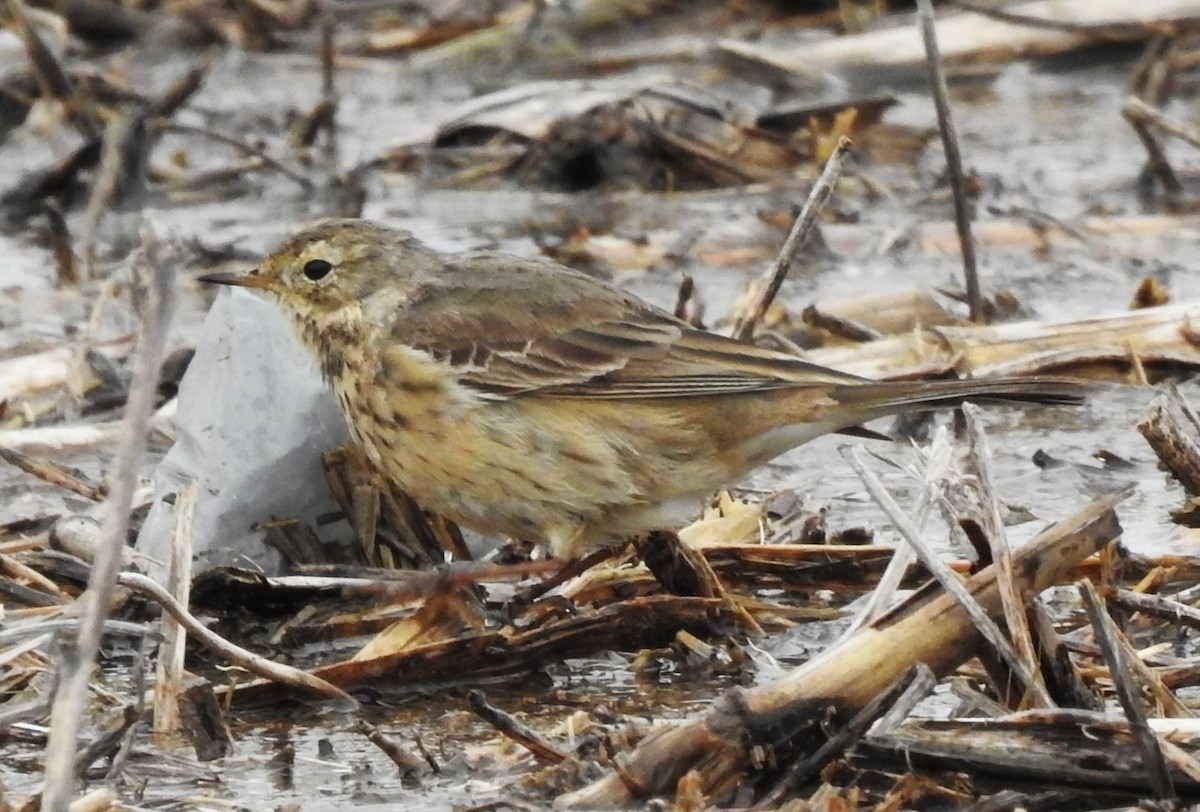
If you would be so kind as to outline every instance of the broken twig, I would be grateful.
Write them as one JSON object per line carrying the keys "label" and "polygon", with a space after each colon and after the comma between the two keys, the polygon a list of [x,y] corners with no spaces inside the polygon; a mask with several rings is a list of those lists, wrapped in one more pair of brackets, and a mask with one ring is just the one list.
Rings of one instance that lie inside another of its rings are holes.
{"label": "broken twig", "polygon": [[749,340],[777,295],[800,250],[806,242],[821,209],[831,195],[845,159],[852,145],[848,138],[842,137],[832,152],[821,175],[813,187],[784,244],[766,278],[766,282],[758,299],[735,328],[732,334],[738,339]]}
{"label": "broken twig", "polygon": [[134,359],[134,371],[124,418],[124,436],[115,461],[104,526],[104,542],[98,549],[88,588],[79,599],[81,622],[77,639],[67,646],[60,663],[59,683],[53,704],[50,733],[46,750],[44,812],[64,812],[75,787],[73,770],[76,742],[93,661],[97,653],[105,619],[112,601],[129,523],[129,514],[138,475],[138,464],[145,447],[148,425],[153,409],[157,380],[175,300],[175,270],[158,261],[156,235],[148,223],[143,226],[142,262],[149,270],[149,281],[142,319],[141,338]]}
{"label": "broken twig", "polygon": [[1161,801],[1171,800],[1177,797],[1167,765],[1156,734],[1148,725],[1146,712],[1141,700],[1140,689],[1134,682],[1125,662],[1119,643],[1113,637],[1110,619],[1102,601],[1090,581],[1084,580],[1077,583],[1096,640],[1107,662],[1117,696],[1124,711],[1134,736],[1141,748],[1143,760],[1156,798]]}
{"label": "broken twig", "polygon": [[[962,580],[920,536],[919,531],[886,491],[880,480],[864,463],[857,449],[851,448],[847,457],[873,497],[909,544],[914,548],[918,557],[941,586],[959,602],[961,607],[976,624],[980,632],[1007,666],[1012,670],[1024,689],[1032,695],[1038,704],[1049,708],[1054,705],[1040,679],[1016,654],[999,627],[970,594]],[[999,573],[999,569],[994,565],[988,570]]]}
{"label": "broken twig", "polygon": [[966,289],[971,321],[977,323],[984,323],[985,317],[979,281],[974,241],[971,231],[970,215],[960,149],[948,99],[948,89],[938,48],[934,14],[930,0],[916,0],[926,53],[930,85],[936,107],[938,123],[947,163],[954,203],[955,220],[963,263]]}

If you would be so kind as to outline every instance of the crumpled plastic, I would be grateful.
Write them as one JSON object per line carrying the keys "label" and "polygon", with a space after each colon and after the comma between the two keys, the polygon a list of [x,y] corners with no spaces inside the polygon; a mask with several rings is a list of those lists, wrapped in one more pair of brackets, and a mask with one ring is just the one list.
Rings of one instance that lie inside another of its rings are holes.
{"label": "crumpled plastic", "polygon": [[137,549],[152,559],[150,575],[164,578],[171,542],[173,507],[164,500],[190,481],[198,484],[193,520],[193,574],[215,566],[235,566],[277,575],[282,563],[278,553],[263,542],[264,532],[254,524],[277,517],[304,520],[321,534],[350,534],[344,522],[319,529],[315,518],[337,510],[324,477],[320,454],[349,440],[349,432],[332,393],[281,312],[268,298],[239,289],[222,289],[204,322],[201,342],[179,388],[176,441],[155,472],[155,500],[138,536]]}

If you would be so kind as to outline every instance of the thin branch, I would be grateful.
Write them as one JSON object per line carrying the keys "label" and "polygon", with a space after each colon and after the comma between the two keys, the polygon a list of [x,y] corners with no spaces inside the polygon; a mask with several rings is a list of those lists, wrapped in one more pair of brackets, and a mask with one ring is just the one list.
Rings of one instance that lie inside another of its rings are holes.
{"label": "thin branch", "polygon": [[1110,672],[1116,694],[1128,720],[1132,732],[1140,747],[1144,766],[1156,799],[1163,802],[1178,798],[1157,736],[1149,726],[1145,709],[1140,696],[1140,690],[1134,683],[1118,643],[1112,634],[1112,622],[1101,599],[1090,581],[1084,580],[1075,584],[1083,600],[1095,639],[1101,650]]}
{"label": "thin branch", "polygon": [[339,103],[336,87],[336,17],[330,3],[325,2],[322,9],[320,54],[322,78],[322,94],[321,105],[328,110],[325,143],[325,158],[330,169],[337,169],[337,135],[336,116]]}
{"label": "thin branch", "polygon": [[932,693],[937,683],[937,676],[923,663],[916,663],[890,687],[876,696],[832,735],[812,754],[791,764],[775,785],[754,808],[758,810],[781,808],[787,798],[794,797],[799,789],[814,778],[827,764],[851,748],[881,719],[888,717],[888,725],[893,727],[919,702]]}
{"label": "thin branch", "polygon": [[60,100],[71,114],[70,119],[86,142],[100,137],[100,128],[92,109],[80,93],[77,85],[67,74],[59,59],[43,40],[29,20],[23,0],[7,0],[6,6],[24,42],[31,69],[43,97]]}
{"label": "thin branch", "polygon": [[1038,669],[1038,655],[1031,636],[1024,600],[1017,590],[1013,570],[1013,556],[1005,535],[999,504],[991,475],[992,452],[981,423],[979,407],[967,402],[961,407],[972,452],[971,456],[979,497],[982,503],[982,519],[993,561],[998,572],[997,581],[1009,637],[1018,655],[1039,682],[1044,682]]}
{"label": "thin branch", "polygon": [[816,220],[817,215],[831,195],[845,159],[852,145],[848,138],[841,137],[809,195],[769,273],[769,279],[758,300],[750,310],[748,315],[734,328],[734,336],[742,340],[749,340],[777,295],[800,250],[806,242]]}
{"label": "thin branch", "polygon": [[474,713],[494,728],[502,735],[529,751],[534,755],[552,764],[559,764],[566,760],[569,756],[516,717],[490,704],[481,690],[470,690],[467,695],[467,701],[470,708]]}
{"label": "thin branch", "polygon": [[1200,631],[1200,610],[1174,599],[1157,595],[1137,592],[1127,589],[1118,588],[1106,595],[1107,602],[1118,605],[1124,609],[1137,612],[1171,622],[1179,626]]}
{"label": "thin branch", "polygon": [[300,186],[305,193],[313,191],[312,181],[289,168],[260,149],[227,135],[202,127],[177,123],[162,119],[155,119],[150,122],[151,126],[163,132],[198,135],[235,147],[247,155],[258,159],[265,165],[279,172]]}
{"label": "thin branch", "polygon": [[1053,702],[1041,681],[1037,679],[1015,653],[997,624],[982,608],[965,588],[963,580],[925,543],[916,527],[887,491],[877,476],[865,464],[857,448],[850,447],[845,455],[873,498],[885,512],[902,536],[915,550],[919,559],[947,593],[953,596],[997,654],[1012,671],[1024,689],[1030,693],[1038,704],[1044,707],[1054,707]]}
{"label": "thin branch", "polygon": [[[168,615],[162,619],[163,642],[156,661],[154,692],[154,732],[163,733],[176,729],[179,713],[178,697],[182,690],[187,634],[178,621]],[[197,487],[193,481],[177,490],[174,508],[174,520],[168,576],[168,586],[173,597],[185,608],[189,605],[193,543],[193,517],[196,499]]]}
{"label": "thin branch", "polygon": [[1151,36],[1173,34],[1179,29],[1173,22],[1082,23],[1013,12],[1005,8],[987,5],[976,0],[954,0],[954,5],[965,10],[1000,21],[1031,28],[1085,34],[1101,39],[1119,43],[1127,42],[1131,39],[1145,39]]}
{"label": "thin branch", "polygon": [[957,132],[954,127],[948,97],[948,91],[937,42],[934,14],[930,0],[917,0],[918,14],[925,46],[930,85],[936,107],[939,127],[946,157],[954,203],[955,219],[963,261],[966,288],[971,320],[976,323],[984,323],[985,317],[978,276],[977,260],[970,222],[970,216]]}
{"label": "thin branch", "polygon": [[48,483],[73,492],[92,501],[102,501],[105,492],[103,486],[92,481],[82,473],[54,461],[33,456],[11,448],[0,446],[0,459]]}
{"label": "thin branch", "polygon": [[[947,478],[952,451],[948,433],[944,427],[938,429],[926,453],[921,487],[912,513],[914,526],[919,532],[923,529],[935,502],[935,491],[940,490],[940,483]],[[845,634],[847,636],[873,620],[884,612],[892,602],[913,558],[913,548],[909,545],[897,545],[885,571],[860,612],[850,624]]]}
{"label": "thin branch", "polygon": [[1138,97],[1132,97],[1123,105],[1122,113],[1147,152],[1147,160],[1141,175],[1148,180],[1152,178],[1157,179],[1170,199],[1180,198],[1184,191],[1183,185],[1170,163],[1165,151],[1155,134],[1151,129],[1151,124],[1155,124],[1161,129],[1172,132],[1166,125],[1165,118],[1161,113]]}
{"label": "thin branch", "polygon": [[141,265],[149,271],[140,342],[133,359],[133,376],[123,422],[124,436],[116,455],[110,493],[105,508],[103,544],[98,548],[87,590],[78,599],[81,622],[75,642],[65,645],[60,665],[58,689],[52,707],[50,731],[45,757],[45,787],[41,809],[45,812],[66,812],[75,786],[74,762],[79,726],[83,716],[92,664],[97,654],[107,614],[112,605],[129,523],[129,516],[155,398],[158,373],[164,353],[168,329],[175,302],[175,270],[158,261],[156,237],[149,223],[143,224]]}
{"label": "thin branch", "polygon": [[1124,115],[1128,118],[1152,123],[1168,134],[1172,135],[1184,141],[1194,147],[1200,147],[1200,132],[1193,128],[1165,114],[1138,97],[1131,97],[1126,102],[1123,108]]}
{"label": "thin branch", "polygon": [[325,680],[297,668],[267,659],[231,643],[210,630],[194,617],[154,580],[138,573],[121,572],[118,579],[121,586],[131,589],[155,601],[178,622],[197,643],[209,649],[229,662],[261,677],[288,685],[302,692],[336,702],[336,709],[351,711],[358,707],[357,701],[343,690]]}

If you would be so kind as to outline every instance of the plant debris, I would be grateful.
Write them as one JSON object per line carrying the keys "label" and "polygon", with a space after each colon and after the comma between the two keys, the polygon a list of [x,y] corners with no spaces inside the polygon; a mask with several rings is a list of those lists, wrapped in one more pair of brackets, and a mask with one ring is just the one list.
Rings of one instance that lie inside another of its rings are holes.
{"label": "plant debris", "polygon": [[[1182,0],[921,4],[940,58],[925,51],[914,16],[890,3],[846,0],[834,12],[764,3],[411,4],[12,2],[0,10],[0,414],[0,804],[3,809],[500,807],[849,808],[1163,808],[1200,802],[1196,716],[1200,625],[1200,422],[1194,414],[1200,356],[1194,175],[1197,7]],[[296,224],[335,214],[400,223],[437,246],[544,254],[634,290],[685,320],[828,366],[878,379],[1069,375],[1088,393],[1083,408],[963,409],[954,422],[871,423],[782,457],[697,506],[695,519],[575,562],[552,561],[520,539],[483,538],[430,513],[377,474],[350,439],[326,387],[266,302],[199,291],[200,273],[244,271]],[[925,71],[944,77],[941,141]],[[962,253],[975,252],[978,280],[961,270]]]}

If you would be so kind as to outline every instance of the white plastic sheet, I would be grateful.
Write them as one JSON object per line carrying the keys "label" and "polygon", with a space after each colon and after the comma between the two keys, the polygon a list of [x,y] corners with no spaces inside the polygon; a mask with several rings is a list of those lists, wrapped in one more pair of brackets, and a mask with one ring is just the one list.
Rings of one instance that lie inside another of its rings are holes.
{"label": "white plastic sheet", "polygon": [[[263,543],[263,532],[252,528],[255,523],[277,517],[295,518],[314,524],[315,517],[336,510],[323,475],[320,454],[348,440],[349,434],[331,391],[321,379],[316,366],[277,307],[264,296],[239,289],[223,289],[206,318],[199,347],[180,386],[176,442],[155,473],[155,502],[140,534],[137,549],[164,565],[169,555],[173,510],[163,499],[190,480],[199,484],[194,516],[194,573],[219,565],[234,565],[273,574],[279,571],[279,555]],[[325,530],[348,536],[347,525],[339,522]]]}

